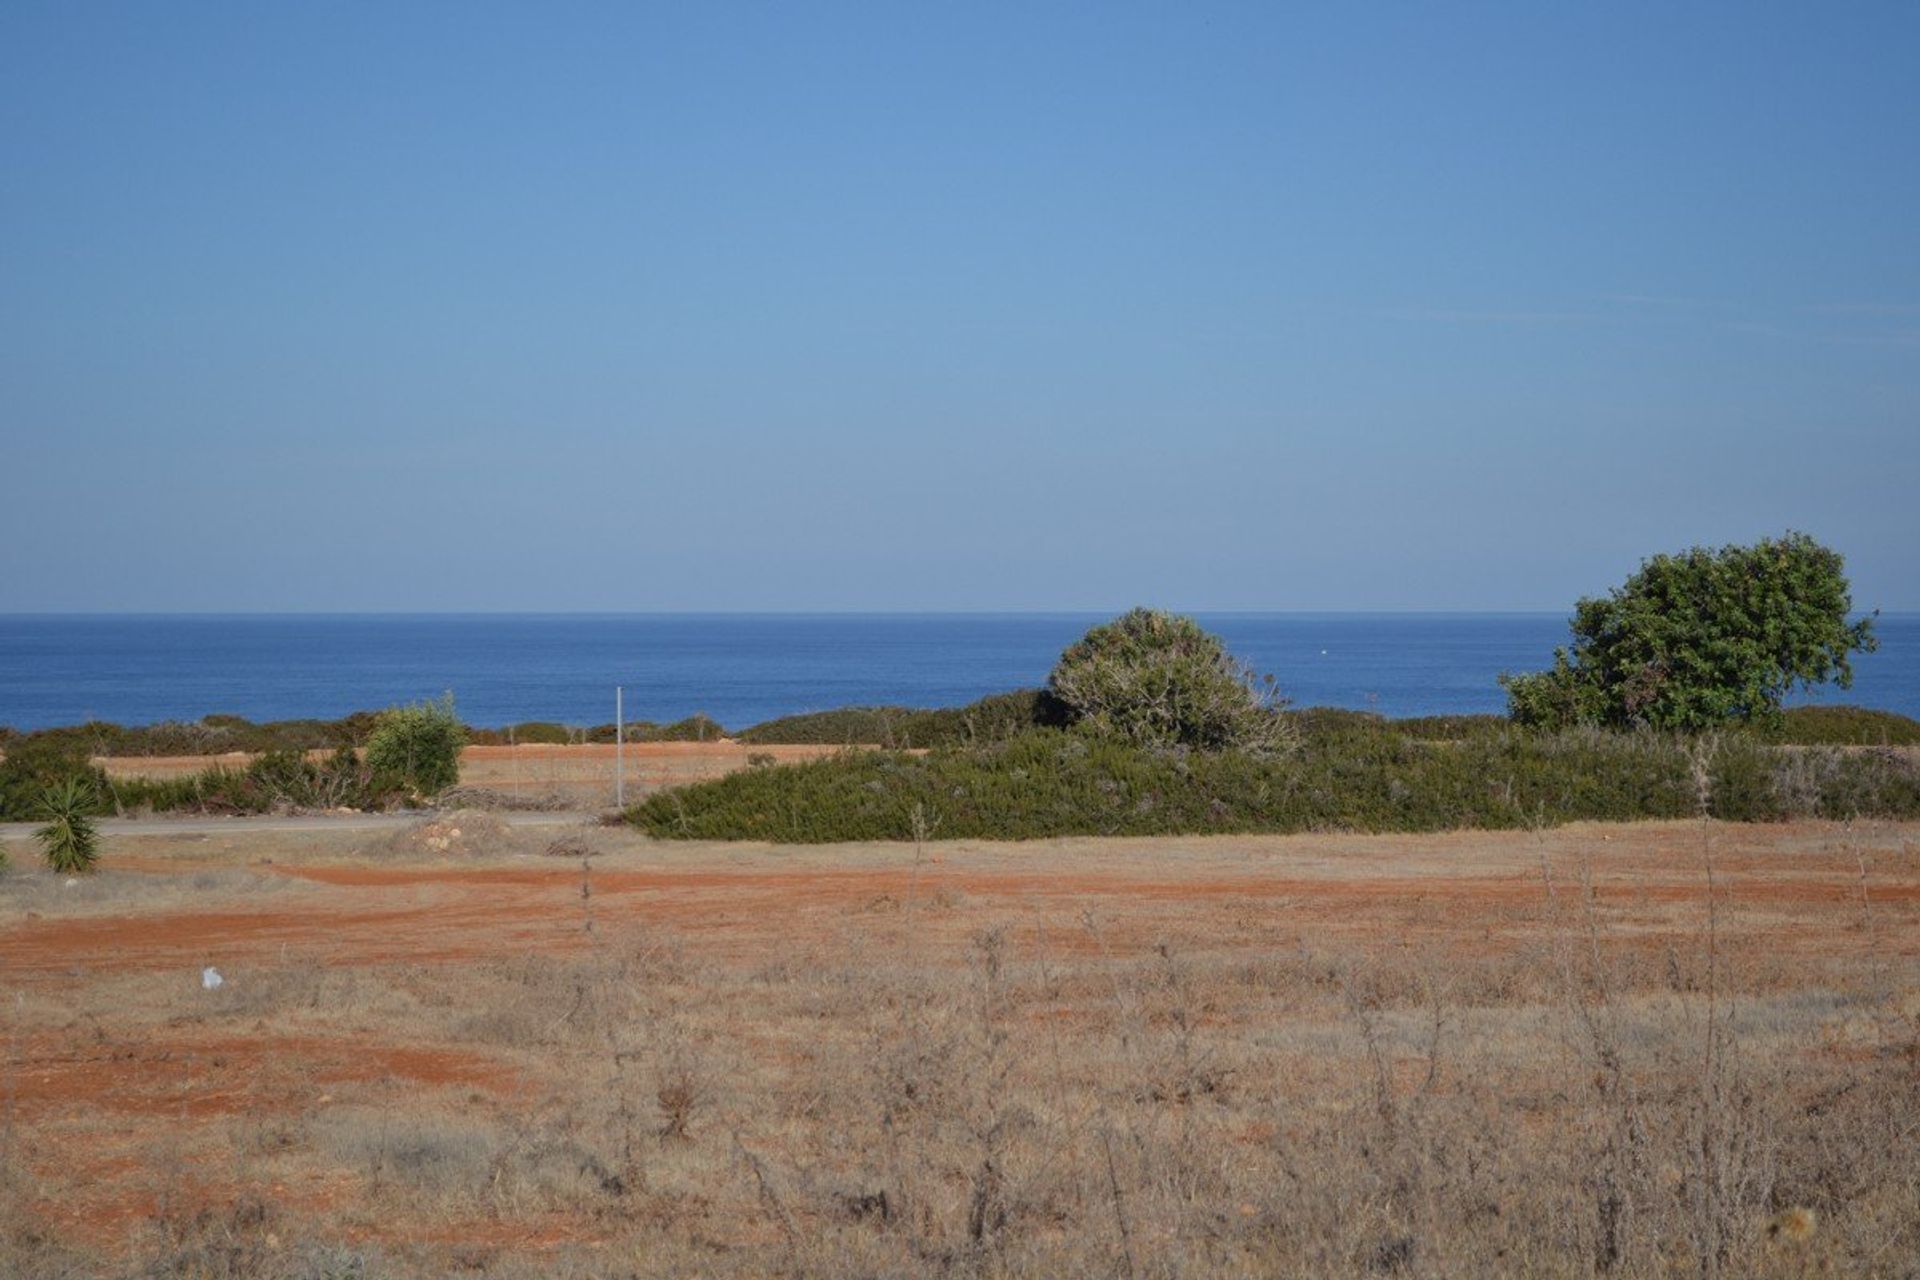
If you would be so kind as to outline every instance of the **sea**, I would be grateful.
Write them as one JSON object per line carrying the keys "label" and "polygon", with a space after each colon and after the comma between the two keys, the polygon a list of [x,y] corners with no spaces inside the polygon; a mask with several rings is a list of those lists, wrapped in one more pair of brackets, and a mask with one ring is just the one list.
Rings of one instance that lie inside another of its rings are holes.
{"label": "sea", "polygon": [[[779,716],[851,705],[954,706],[993,692],[1040,685],[1060,652],[1105,614],[1012,614],[0,615],[0,725],[29,729],[100,719],[138,725],[228,712],[256,720],[324,718],[452,693],[464,720],[486,727],[536,719],[590,726],[612,722],[619,686],[628,720],[669,721],[699,712],[734,730]],[[1196,616],[1257,671],[1272,674],[1294,706],[1338,706],[1396,716],[1503,711],[1499,673],[1543,668],[1568,637],[1566,615],[1542,613],[1204,613]],[[1796,695],[1793,702],[1852,703],[1920,717],[1920,613],[1882,615],[1875,624],[1881,648],[1855,658],[1855,686]]]}

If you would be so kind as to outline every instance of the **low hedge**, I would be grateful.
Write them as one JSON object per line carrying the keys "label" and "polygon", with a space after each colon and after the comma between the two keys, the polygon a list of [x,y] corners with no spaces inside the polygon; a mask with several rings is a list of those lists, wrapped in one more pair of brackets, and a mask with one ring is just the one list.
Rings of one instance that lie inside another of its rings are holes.
{"label": "low hedge", "polygon": [[365,764],[353,750],[345,747],[323,761],[313,761],[302,752],[273,752],[261,755],[243,768],[216,767],[172,778],[125,778],[108,780],[100,792],[99,812],[186,812],[210,814],[253,814],[295,809],[329,809],[382,810],[405,804],[410,791],[401,779],[383,776]]}
{"label": "low hedge", "polygon": [[1000,741],[1035,728],[1064,725],[1065,709],[1045,690],[1029,689],[988,696],[958,708],[922,709],[889,706],[844,708],[779,718],[756,725],[737,735],[740,741],[757,744],[866,745],[905,749]]}
{"label": "low hedge", "polygon": [[[1452,741],[1422,740],[1388,727],[1353,724],[1342,733],[1309,735],[1295,754],[1275,759],[1240,754],[1148,751],[1074,731],[1036,730],[982,746],[941,748],[925,754],[856,749],[819,761],[750,771],[650,797],[628,811],[628,820],[654,836],[805,843],[903,838],[916,805],[936,820],[942,838],[1030,839],[1074,835],[1158,835],[1332,830],[1402,832],[1685,817],[1698,812],[1691,741],[1673,736],[1592,731],[1483,733]],[[1722,739],[1712,753],[1710,812],[1726,821],[1770,821],[1800,816],[1920,818],[1920,768],[1898,751],[1776,747],[1742,735]]]}
{"label": "low hedge", "polygon": [[1920,721],[1897,713],[1855,706],[1804,706],[1783,710],[1778,723],[1765,732],[1769,741],[1803,745],[1920,745]]}

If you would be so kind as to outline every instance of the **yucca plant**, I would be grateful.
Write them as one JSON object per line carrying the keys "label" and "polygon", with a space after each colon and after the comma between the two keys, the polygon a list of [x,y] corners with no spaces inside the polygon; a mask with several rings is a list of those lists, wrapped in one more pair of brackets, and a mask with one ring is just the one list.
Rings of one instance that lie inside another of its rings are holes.
{"label": "yucca plant", "polygon": [[71,778],[47,788],[40,799],[40,811],[49,821],[34,834],[44,849],[49,868],[59,874],[84,874],[92,871],[97,857],[98,835],[91,813],[97,800],[93,788],[83,781]]}

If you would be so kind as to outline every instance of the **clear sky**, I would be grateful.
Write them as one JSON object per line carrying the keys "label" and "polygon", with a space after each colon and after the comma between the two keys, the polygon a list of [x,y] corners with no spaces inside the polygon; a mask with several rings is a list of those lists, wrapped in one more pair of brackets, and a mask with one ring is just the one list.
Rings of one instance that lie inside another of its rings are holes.
{"label": "clear sky", "polygon": [[1859,605],[1920,609],[1920,4],[733,5],[33,3],[0,4],[0,610],[707,609],[1561,609],[1622,579],[1644,553],[1804,529],[1848,554]]}

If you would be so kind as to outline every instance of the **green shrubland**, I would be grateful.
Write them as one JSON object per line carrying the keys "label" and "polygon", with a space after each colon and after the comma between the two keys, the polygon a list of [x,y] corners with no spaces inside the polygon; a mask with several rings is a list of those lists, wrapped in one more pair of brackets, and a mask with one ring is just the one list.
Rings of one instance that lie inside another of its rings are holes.
{"label": "green shrubland", "polygon": [[253,814],[295,809],[384,809],[406,802],[412,794],[406,779],[377,769],[351,748],[342,748],[318,762],[302,752],[270,752],[239,768],[216,767],[177,777],[120,779],[112,782],[103,797],[104,804],[120,812],[191,812],[211,814]]}
{"label": "green shrubland", "polygon": [[914,753],[856,749],[824,760],[748,771],[647,799],[629,811],[630,820],[657,837],[812,842],[901,838],[916,806],[936,818],[942,838],[1028,839],[1061,836],[1316,831],[1401,832],[1684,817],[1697,812],[1696,758],[1708,761],[1713,815],[1728,821],[1771,821],[1803,816],[1920,817],[1920,771],[1909,756],[1886,749],[1787,748],[1741,734],[1711,741],[1672,735],[1581,730],[1479,734],[1447,742],[1416,738],[1389,725],[1353,723],[1307,736],[1289,756],[1152,749],[1082,730],[1034,730],[1003,742]]}
{"label": "green shrubland", "polygon": [[1832,715],[1766,718],[1771,741],[1749,731],[1723,736],[1591,727],[1541,729],[1484,716],[1444,716],[1394,723],[1373,714],[1327,708],[1285,712],[1271,681],[1262,682],[1190,619],[1137,609],[1093,630],[1064,653],[1043,694],[1015,694],[994,703],[996,732],[956,734],[952,723],[893,708],[862,709],[765,725],[757,741],[874,741],[931,751],[851,750],[829,759],[744,773],[648,798],[629,811],[629,820],[658,836],[804,843],[897,838],[932,819],[943,838],[1025,839],[1061,836],[1314,831],[1419,831],[1682,817],[1706,809],[1723,820],[1764,821],[1799,816],[1920,816],[1920,767],[1895,749],[1783,745],[1794,733],[1831,738],[1859,727]]}
{"label": "green shrubland", "polygon": [[1920,744],[1920,720],[1890,712],[1854,706],[1807,706],[1785,709],[1775,721],[1763,727],[1764,737],[1773,742],[1804,745],[1837,745],[1892,746]]}
{"label": "green shrubland", "polygon": [[[1838,558],[1803,537],[1655,560],[1610,599],[1580,603],[1586,644],[1544,676],[1507,681],[1515,715],[1446,715],[1391,721],[1373,713],[1321,707],[1296,710],[1190,618],[1139,608],[1093,629],[1063,653],[1045,688],[1000,693],[957,708],[856,707],[769,720],[736,736],[749,745],[793,743],[870,748],[785,768],[760,753],[745,773],[649,798],[628,815],[655,835],[807,842],[900,837],[913,813],[936,817],[943,837],[1025,838],[1064,835],[1327,830],[1410,831],[1682,816],[1698,810],[1702,760],[1711,774],[1711,811],[1719,818],[1760,821],[1799,816],[1920,816],[1915,760],[1896,748],[1920,742],[1920,721],[1854,707],[1777,708],[1789,683],[1847,678],[1846,652],[1871,640],[1866,624],[1845,624],[1845,584]],[[378,807],[428,798],[455,783],[465,741],[551,743],[613,741],[616,728],[531,721],[473,736],[447,699],[334,722],[292,721],[257,727],[235,717],[207,716],[191,732],[260,741],[331,739],[338,750],[323,764],[298,747],[270,747],[243,769],[216,768],[183,778],[109,783],[88,757],[130,743],[176,746],[177,725],[131,732],[101,723],[3,738],[0,816],[29,816],[54,786],[79,788],[96,812],[136,809],[258,812],[278,808]],[[625,726],[634,741],[717,741],[727,730],[698,714],[672,723]],[[1609,684],[1619,652],[1641,655],[1648,643],[1660,661],[1634,668],[1625,690]],[[1700,736],[1698,726],[1731,717],[1748,722],[1726,736]],[[1795,632],[1768,649],[1747,632],[1771,636],[1776,623]],[[1622,698],[1631,715],[1592,711]]]}
{"label": "green shrubland", "polygon": [[6,758],[0,761],[0,820],[23,821],[39,817],[43,799],[51,791],[71,784],[83,788],[88,795],[97,798],[105,794],[106,775],[93,764],[83,744],[69,736],[38,734],[13,738],[5,744]]}
{"label": "green shrubland", "polygon": [[896,748],[919,748],[999,741],[1037,727],[1065,725],[1068,711],[1047,690],[1029,689],[988,696],[959,708],[852,707],[780,718],[757,725],[737,735],[740,741],[757,744],[869,745]]}
{"label": "green shrubland", "polygon": [[125,726],[103,720],[26,732],[8,731],[0,736],[0,750],[10,750],[20,742],[59,743],[85,756],[207,755],[240,752],[251,754],[280,750],[323,750],[345,745],[363,745],[377,718],[377,712],[356,712],[336,720],[300,719],[257,723],[238,716],[214,714],[197,721],[168,721],[142,726]]}

